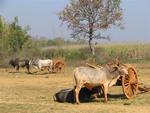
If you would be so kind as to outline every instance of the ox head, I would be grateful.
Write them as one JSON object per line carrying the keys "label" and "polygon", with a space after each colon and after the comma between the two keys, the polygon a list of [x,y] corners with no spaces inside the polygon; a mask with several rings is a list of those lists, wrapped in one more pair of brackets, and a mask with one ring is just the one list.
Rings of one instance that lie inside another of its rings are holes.
{"label": "ox head", "polygon": [[114,67],[116,71],[117,69],[120,75],[124,75],[128,74],[128,70],[127,66],[120,62],[119,57],[116,57],[115,61],[114,62],[115,66]]}
{"label": "ox head", "polygon": [[128,73],[127,67],[123,65],[119,65],[121,66],[117,66],[119,74],[119,75],[124,76],[122,75],[127,75]]}
{"label": "ox head", "polygon": [[113,64],[114,65],[109,65],[109,69],[110,73],[115,73],[121,75],[121,76],[129,74],[128,73],[127,66],[123,64],[121,64],[118,60],[117,63]]}

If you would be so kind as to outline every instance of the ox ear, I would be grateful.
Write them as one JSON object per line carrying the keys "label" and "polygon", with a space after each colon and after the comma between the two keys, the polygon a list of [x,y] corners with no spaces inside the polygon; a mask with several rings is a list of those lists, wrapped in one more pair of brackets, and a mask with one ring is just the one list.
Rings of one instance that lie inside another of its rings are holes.
{"label": "ox ear", "polygon": [[118,57],[116,57],[115,62],[116,65],[119,66],[120,66],[120,61]]}
{"label": "ox ear", "polygon": [[117,65],[115,66],[111,66],[109,69],[110,73],[112,73],[118,70],[119,68]]}

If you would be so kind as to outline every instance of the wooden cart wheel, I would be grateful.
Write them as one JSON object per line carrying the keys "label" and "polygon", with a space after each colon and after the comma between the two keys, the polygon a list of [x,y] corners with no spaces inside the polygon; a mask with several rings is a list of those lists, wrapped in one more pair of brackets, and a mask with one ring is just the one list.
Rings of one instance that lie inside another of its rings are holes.
{"label": "wooden cart wheel", "polygon": [[65,62],[61,60],[56,60],[53,65],[53,72],[59,72],[63,70],[64,70],[65,64]]}
{"label": "wooden cart wheel", "polygon": [[135,97],[137,93],[138,87],[138,80],[136,70],[132,67],[128,67],[128,75],[123,76],[122,79],[122,85],[123,91],[125,95],[128,99]]}

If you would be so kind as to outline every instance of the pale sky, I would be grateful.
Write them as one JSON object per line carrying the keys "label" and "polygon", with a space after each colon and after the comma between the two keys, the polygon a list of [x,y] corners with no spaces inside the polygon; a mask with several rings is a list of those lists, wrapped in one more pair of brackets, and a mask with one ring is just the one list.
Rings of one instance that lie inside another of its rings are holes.
{"label": "pale sky", "polygon": [[[50,38],[59,37],[64,37],[69,38],[70,36],[70,32],[65,25],[61,26],[61,21],[59,21],[57,14],[60,11],[69,3],[69,0],[0,0],[0,15],[4,17],[6,21],[11,22],[16,15],[19,19],[19,23],[23,26],[30,25],[31,29],[29,33],[33,36],[37,36],[42,37],[42,36]],[[112,41],[117,41],[121,42],[123,41],[130,42],[128,41],[138,42],[150,42],[150,0],[122,0],[122,4],[121,6],[123,9],[123,15],[124,19],[123,21],[125,29],[124,30],[120,30],[119,28],[114,27],[110,30],[108,30],[105,34],[110,36]]]}

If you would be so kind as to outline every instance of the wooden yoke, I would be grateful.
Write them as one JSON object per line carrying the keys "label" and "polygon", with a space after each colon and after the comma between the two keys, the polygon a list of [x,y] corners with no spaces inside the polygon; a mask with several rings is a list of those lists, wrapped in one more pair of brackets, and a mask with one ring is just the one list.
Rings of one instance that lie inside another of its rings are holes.
{"label": "wooden yoke", "polygon": [[98,69],[96,68],[101,68],[103,66],[98,65],[94,65],[92,64],[86,63],[86,65],[92,68]]}

